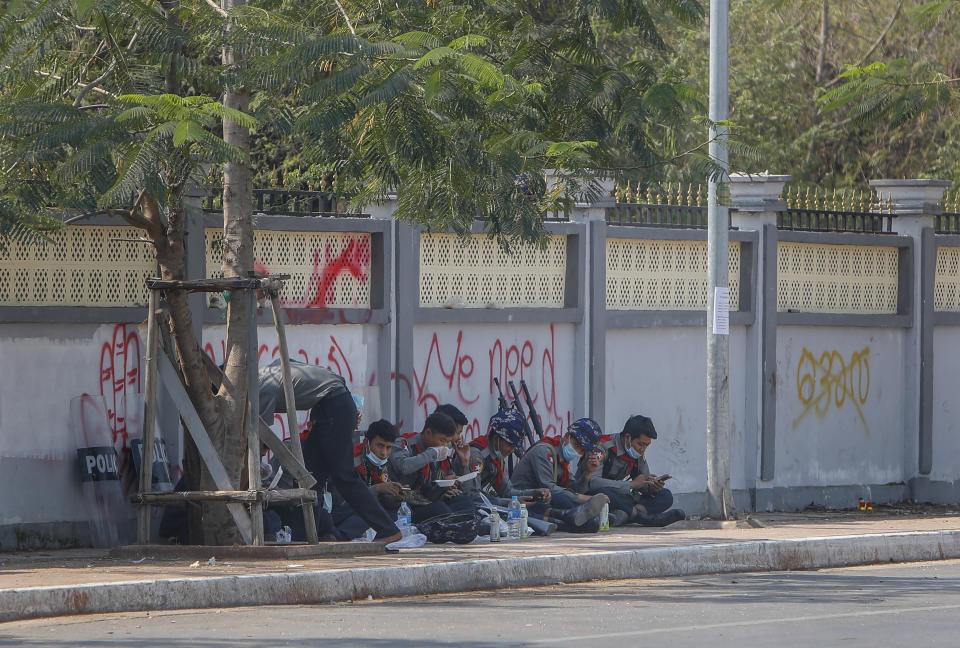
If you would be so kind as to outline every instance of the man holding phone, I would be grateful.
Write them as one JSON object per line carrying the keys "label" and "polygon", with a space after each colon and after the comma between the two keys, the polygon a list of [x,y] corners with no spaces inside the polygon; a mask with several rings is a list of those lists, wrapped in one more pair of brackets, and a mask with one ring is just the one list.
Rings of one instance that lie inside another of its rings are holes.
{"label": "man holding phone", "polygon": [[642,415],[634,415],[627,420],[621,433],[616,438],[604,437],[601,444],[605,451],[602,458],[596,455],[583,458],[582,474],[578,482],[589,493],[603,493],[609,497],[611,510],[623,511],[628,517],[627,521],[647,526],[664,526],[685,519],[685,513],[680,509],[671,509],[673,497],[669,489],[665,488],[665,482],[672,477],[668,474],[657,475],[651,472],[645,458],[645,451],[657,437],[657,432],[650,418]]}

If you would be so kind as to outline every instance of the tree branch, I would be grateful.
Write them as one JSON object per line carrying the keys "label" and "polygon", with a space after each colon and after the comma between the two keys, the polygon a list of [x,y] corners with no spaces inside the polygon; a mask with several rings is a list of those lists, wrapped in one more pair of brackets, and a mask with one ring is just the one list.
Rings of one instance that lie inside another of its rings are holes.
{"label": "tree branch", "polygon": [[160,218],[159,206],[145,190],[141,190],[133,208],[129,212],[121,210],[105,210],[112,215],[120,215],[128,224],[146,231],[156,246],[166,235],[165,228]]}
{"label": "tree branch", "polygon": [[[82,87],[74,101],[73,106],[79,108],[83,98],[90,90],[97,86],[111,74],[117,65],[117,59],[115,56],[105,71],[99,76]],[[139,32],[135,32],[131,38],[126,48],[127,52],[131,50],[139,35]]]}
{"label": "tree branch", "polygon": [[[888,34],[901,12],[903,5],[903,0],[900,0],[893,14],[880,34],[870,47],[860,58],[856,64],[856,67],[861,67],[864,63],[882,43]],[[837,76],[825,85],[825,89],[833,86],[841,81],[841,77]]]}
{"label": "tree branch", "polygon": [[207,4],[213,8],[218,14],[225,18],[229,17],[228,11],[226,11],[212,0],[205,0]]}
{"label": "tree branch", "polygon": [[341,0],[334,0],[334,1],[344,18],[351,33],[355,36],[356,32],[352,24],[348,15],[340,1]]}

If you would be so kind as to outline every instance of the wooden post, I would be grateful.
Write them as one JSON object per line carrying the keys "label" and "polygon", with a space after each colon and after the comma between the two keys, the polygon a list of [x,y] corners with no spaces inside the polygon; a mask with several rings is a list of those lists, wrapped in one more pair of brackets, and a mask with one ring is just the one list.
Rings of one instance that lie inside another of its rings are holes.
{"label": "wooden post", "polygon": [[[139,488],[141,494],[152,491],[152,482],[154,451],[155,423],[157,408],[158,335],[156,313],[158,302],[158,291],[150,290],[149,296],[147,338],[145,392],[144,396],[145,400],[141,450],[141,462]],[[142,545],[150,543],[151,506],[145,502],[138,508],[138,523],[137,542]]]}
{"label": "wooden post", "polygon": [[[258,426],[255,422],[256,418],[253,403],[248,403],[244,420],[247,433],[248,454],[247,452],[248,484],[249,491],[261,492],[259,441]],[[252,527],[252,545],[261,547],[264,543],[263,508],[262,501],[259,497],[250,504],[250,512]]]}
{"label": "wooden post", "polygon": [[[246,290],[248,338],[252,343],[248,345],[248,376],[247,405],[244,420],[248,449],[248,488],[259,492],[261,490],[260,469],[259,413],[259,386],[257,365],[256,290]],[[263,508],[262,502],[259,498],[250,504],[250,513],[252,525],[252,543],[255,547],[264,545]]]}
{"label": "wooden post", "polygon": [[[296,407],[292,381],[288,347],[284,329],[280,315],[279,299],[275,290],[271,289],[268,292],[270,296],[275,326],[277,332],[281,361],[286,410],[288,425],[291,435],[291,448],[296,459],[302,464],[303,457],[296,417]],[[312,504],[304,503],[303,510],[306,531],[308,542],[315,543],[319,542]]]}

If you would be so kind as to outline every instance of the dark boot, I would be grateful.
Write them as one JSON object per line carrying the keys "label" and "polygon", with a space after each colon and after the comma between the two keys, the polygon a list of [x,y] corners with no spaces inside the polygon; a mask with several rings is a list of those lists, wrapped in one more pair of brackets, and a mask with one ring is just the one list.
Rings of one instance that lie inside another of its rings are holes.
{"label": "dark boot", "polygon": [[575,524],[576,518],[574,511],[576,509],[560,510],[555,509],[553,513],[556,517],[554,519],[561,531],[572,533],[595,533],[599,531],[600,523],[599,515],[588,519],[581,524]]}
{"label": "dark boot", "polygon": [[578,527],[582,526],[592,518],[598,516],[607,500],[606,495],[598,494],[591,497],[587,502],[578,505],[570,509],[552,509],[551,513],[552,517],[562,520],[567,526]]}
{"label": "dark boot", "polygon": [[626,525],[629,521],[629,515],[625,511],[617,510],[611,510],[609,513],[609,523],[611,528]]}
{"label": "dark boot", "polygon": [[675,522],[686,519],[685,512],[681,509],[672,509],[657,515],[650,515],[643,513],[639,513],[632,517],[630,521],[635,522],[643,526],[658,527],[664,527]]}

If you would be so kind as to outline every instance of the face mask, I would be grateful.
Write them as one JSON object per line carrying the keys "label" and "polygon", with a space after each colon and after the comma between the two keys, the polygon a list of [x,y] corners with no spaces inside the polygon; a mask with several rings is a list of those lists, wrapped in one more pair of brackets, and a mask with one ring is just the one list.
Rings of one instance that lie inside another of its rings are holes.
{"label": "face mask", "polygon": [[626,447],[626,452],[629,457],[635,460],[640,459],[641,455],[631,446]]}
{"label": "face mask", "polygon": [[562,447],[562,451],[564,459],[568,462],[573,462],[577,460],[579,456],[574,448],[569,444],[564,444]]}
{"label": "face mask", "polygon": [[381,467],[387,463],[388,459],[382,459],[372,452],[372,451],[367,453],[366,457],[370,462],[379,467]]}

